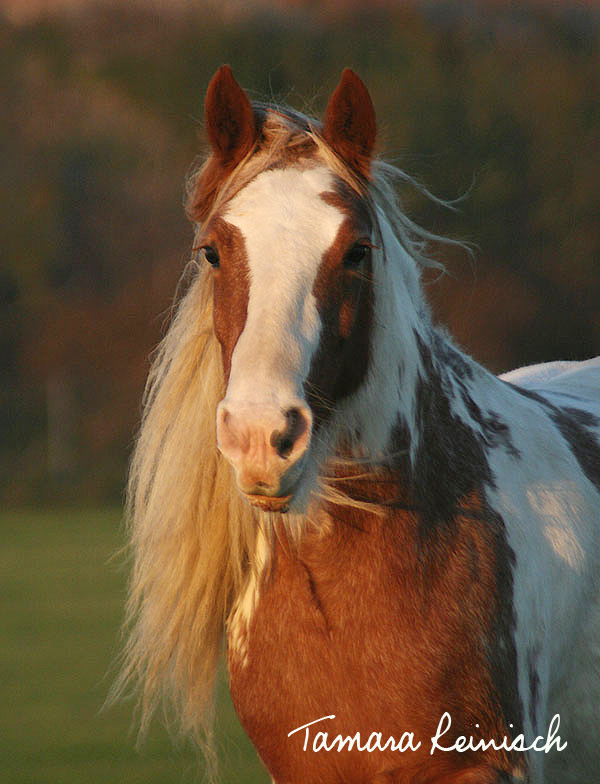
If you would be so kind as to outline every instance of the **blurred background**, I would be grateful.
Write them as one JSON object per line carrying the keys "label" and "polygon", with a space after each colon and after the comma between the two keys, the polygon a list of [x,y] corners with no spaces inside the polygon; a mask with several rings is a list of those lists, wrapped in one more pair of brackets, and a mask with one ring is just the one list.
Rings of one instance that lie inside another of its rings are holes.
{"label": "blurred background", "polygon": [[[360,0],[113,0],[0,0],[0,149],[0,521],[3,543],[0,573],[0,616],[5,627],[0,640],[0,767],[12,782],[132,781],[195,781],[198,768],[190,750],[173,748],[160,723],[138,755],[130,732],[131,706],[99,714],[116,650],[127,573],[116,553],[123,544],[120,507],[150,352],[164,333],[176,284],[188,259],[192,234],[182,209],[185,176],[204,144],[201,125],[205,88],[216,67],[227,61],[252,96],[285,102],[319,116],[345,65],[354,68],[369,86],[379,117],[380,152],[445,200],[464,196],[453,212],[439,208],[408,187],[400,196],[410,216],[428,229],[476,244],[475,256],[432,246],[431,253],[445,262],[449,274],[426,285],[436,316],[468,351],[494,371],[545,360],[586,358],[600,353],[600,5],[595,2],[483,2]],[[265,781],[224,702],[224,781]]]}

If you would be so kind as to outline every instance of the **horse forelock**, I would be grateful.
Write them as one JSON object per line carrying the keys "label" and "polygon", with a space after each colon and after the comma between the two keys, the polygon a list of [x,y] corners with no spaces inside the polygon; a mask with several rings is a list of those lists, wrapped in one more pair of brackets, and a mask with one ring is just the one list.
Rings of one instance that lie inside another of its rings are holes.
{"label": "horse forelock", "polygon": [[267,169],[320,162],[325,164],[358,193],[367,193],[368,181],[343,161],[323,138],[321,124],[315,120],[286,107],[277,107],[255,102],[254,109],[256,123],[259,131],[256,144],[233,169],[225,167],[214,153],[207,156],[203,164],[193,169],[188,179],[186,209],[191,220],[201,225],[255,177]]}

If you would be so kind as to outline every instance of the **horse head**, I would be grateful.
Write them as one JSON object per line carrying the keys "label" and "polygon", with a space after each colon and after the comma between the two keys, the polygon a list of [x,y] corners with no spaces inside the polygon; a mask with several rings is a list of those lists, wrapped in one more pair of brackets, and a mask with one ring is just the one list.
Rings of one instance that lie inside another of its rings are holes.
{"label": "horse head", "polygon": [[[206,127],[212,155],[196,187],[195,210],[202,218],[197,245],[205,263],[213,267],[213,324],[221,349],[226,392],[216,411],[217,447],[234,468],[239,489],[251,503],[266,510],[284,510],[301,495],[308,476],[315,475],[319,451],[327,440],[327,426],[339,401],[353,394],[363,382],[369,366],[369,336],[372,319],[371,268],[375,226],[368,195],[371,159],[375,140],[375,114],[367,89],[355,74],[347,69],[328,102],[322,127],[301,128],[291,114],[266,112],[252,105],[226,65],[214,75],[206,95]],[[288,138],[278,150],[273,140],[273,126]]]}

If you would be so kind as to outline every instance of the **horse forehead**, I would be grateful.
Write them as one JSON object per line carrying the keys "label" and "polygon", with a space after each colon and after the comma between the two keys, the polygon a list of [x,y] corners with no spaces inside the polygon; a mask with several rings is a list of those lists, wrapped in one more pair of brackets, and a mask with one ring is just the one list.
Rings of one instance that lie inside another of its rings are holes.
{"label": "horse forehead", "polygon": [[323,255],[333,243],[345,216],[342,208],[322,197],[336,189],[335,176],[325,167],[298,168],[291,167],[269,170],[261,173],[231,200],[223,217],[240,230],[246,243],[251,275],[254,267],[267,265],[273,273],[280,266],[285,267],[285,261],[293,259],[296,272],[300,271],[298,265],[314,275]]}

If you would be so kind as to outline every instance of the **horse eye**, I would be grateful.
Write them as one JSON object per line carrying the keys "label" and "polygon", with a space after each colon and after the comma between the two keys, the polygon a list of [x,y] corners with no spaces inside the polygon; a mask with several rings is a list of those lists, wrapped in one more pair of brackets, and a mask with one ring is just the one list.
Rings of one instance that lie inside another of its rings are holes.
{"label": "horse eye", "polygon": [[206,260],[213,268],[218,268],[220,265],[220,259],[218,251],[212,246],[203,246],[201,249]]}
{"label": "horse eye", "polygon": [[357,243],[348,251],[343,260],[343,266],[347,269],[356,269],[368,256],[371,249],[369,246],[362,243]]}

